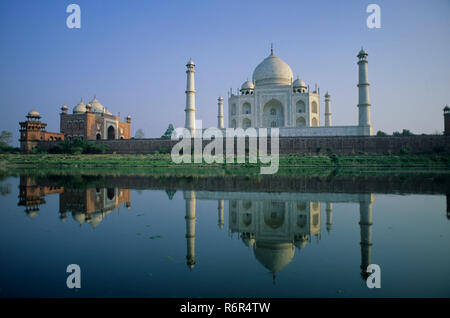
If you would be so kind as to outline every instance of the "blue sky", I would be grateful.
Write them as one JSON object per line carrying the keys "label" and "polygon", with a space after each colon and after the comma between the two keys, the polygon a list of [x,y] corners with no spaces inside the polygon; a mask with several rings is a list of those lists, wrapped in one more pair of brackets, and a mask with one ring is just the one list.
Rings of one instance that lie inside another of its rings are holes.
{"label": "blue sky", "polygon": [[[113,114],[132,115],[132,135],[139,128],[144,129],[146,137],[159,137],[171,122],[177,127],[184,125],[185,89],[185,65],[190,57],[196,62],[197,118],[204,120],[204,126],[216,126],[217,96],[226,96],[231,86],[235,91],[247,78],[251,79],[254,68],[269,54],[271,41],[276,54],[290,65],[294,74],[312,86],[317,82],[323,95],[327,90],[331,94],[333,125],[352,125],[357,123],[357,53],[363,45],[369,54],[369,75],[374,129],[389,132],[406,128],[418,133],[430,133],[443,130],[442,107],[450,102],[450,0],[420,1],[228,1],[70,0],[42,0],[38,1],[2,0],[0,6],[0,128],[12,131],[18,139],[19,123],[30,109],[37,109],[48,124],[48,131],[59,131],[59,109],[63,103],[72,108],[83,98],[86,103],[95,95]],[[66,8],[71,2],[81,6],[81,29],[68,29],[66,25]],[[381,6],[381,29],[368,29],[366,25],[366,8],[371,2]],[[320,117],[323,123],[323,97]]]}

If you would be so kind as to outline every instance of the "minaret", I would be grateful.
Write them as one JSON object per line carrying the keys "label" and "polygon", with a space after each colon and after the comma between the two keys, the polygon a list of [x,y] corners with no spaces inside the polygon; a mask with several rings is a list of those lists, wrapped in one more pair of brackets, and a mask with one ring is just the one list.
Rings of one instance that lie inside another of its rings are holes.
{"label": "minaret", "polygon": [[185,122],[185,126],[190,132],[192,137],[194,136],[195,130],[195,111],[196,113],[195,104],[195,83],[194,76],[195,70],[194,72],[195,65],[191,58],[186,66],[187,68],[186,72],[187,74],[186,98],[186,106],[185,111],[186,115]]}
{"label": "minaret", "polygon": [[220,96],[218,99],[218,127],[219,129],[223,129],[224,127],[224,122],[223,117],[224,119],[223,110],[223,98]]}
{"label": "minaret", "polygon": [[328,233],[331,231],[332,227],[332,204],[331,202],[327,202],[326,205],[326,210],[325,208],[326,214],[326,229]]}
{"label": "minaret", "polygon": [[371,264],[371,258],[372,236],[372,210],[373,196],[374,195],[370,194],[368,199],[360,202],[360,223],[359,221],[360,229],[360,234],[361,240],[360,244],[361,248],[361,275],[365,281],[370,274],[366,272],[368,265]]}
{"label": "minaret", "polygon": [[330,96],[327,91],[325,95],[325,126],[332,126],[331,115],[331,105],[330,107],[331,101]]}
{"label": "minaret", "polygon": [[357,87],[359,88],[359,101],[358,105],[359,109],[359,126],[367,126],[371,125],[370,120],[370,109],[371,103],[370,105],[369,87],[367,65],[368,63],[367,58],[368,54],[362,48],[357,56],[359,60],[358,59],[359,73],[359,79]]}
{"label": "minaret", "polygon": [[187,250],[187,254],[186,258],[188,267],[191,269],[195,266],[195,238],[196,216],[196,197],[194,191],[186,191],[184,194],[185,200],[185,204],[186,214],[185,218],[186,222],[186,234]]}
{"label": "minaret", "polygon": [[224,226],[224,200],[219,200],[218,203],[218,225],[221,230]]}

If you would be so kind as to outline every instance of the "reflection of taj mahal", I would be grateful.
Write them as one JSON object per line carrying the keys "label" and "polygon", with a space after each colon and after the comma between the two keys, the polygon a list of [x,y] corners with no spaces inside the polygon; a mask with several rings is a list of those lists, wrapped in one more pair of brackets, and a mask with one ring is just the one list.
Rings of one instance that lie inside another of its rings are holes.
{"label": "reflection of taj mahal", "polygon": [[322,224],[321,215],[321,202],[325,203],[326,220],[324,225],[329,233],[332,228],[332,202],[355,202],[360,204],[360,215],[361,273],[364,279],[369,275],[365,271],[370,262],[372,239],[371,233],[372,223],[372,212],[373,194],[288,193],[249,193],[227,192],[185,191],[184,196],[186,203],[186,229],[187,251],[187,265],[192,269],[196,262],[195,252],[196,200],[218,200],[218,224],[221,229],[224,224],[224,200],[229,200],[229,230],[231,234],[238,233],[239,237],[245,245],[252,248],[256,259],[265,267],[273,273],[273,277],[294,259],[295,249],[301,251],[312,239],[320,241]]}

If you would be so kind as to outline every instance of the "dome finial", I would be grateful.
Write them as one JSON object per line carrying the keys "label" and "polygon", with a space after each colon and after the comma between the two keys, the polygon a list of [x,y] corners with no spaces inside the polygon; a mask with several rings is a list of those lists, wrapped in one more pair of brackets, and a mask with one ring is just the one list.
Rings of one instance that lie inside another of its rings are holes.
{"label": "dome finial", "polygon": [[274,55],[273,52],[273,43],[271,43],[271,54],[269,55],[273,56]]}

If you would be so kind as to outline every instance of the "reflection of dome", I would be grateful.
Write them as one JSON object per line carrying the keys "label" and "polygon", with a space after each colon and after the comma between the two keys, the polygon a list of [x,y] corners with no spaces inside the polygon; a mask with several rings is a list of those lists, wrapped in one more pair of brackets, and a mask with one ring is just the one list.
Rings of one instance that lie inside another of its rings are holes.
{"label": "reflection of dome", "polygon": [[86,218],[84,213],[75,212],[77,213],[72,213],[72,218],[76,221],[77,221],[81,226],[82,222],[83,224]]}
{"label": "reflection of dome", "polygon": [[254,245],[255,241],[252,234],[248,233],[242,233],[241,236],[242,242],[248,247],[250,247]]}
{"label": "reflection of dome", "polygon": [[86,106],[81,100],[80,103],[74,107],[73,112],[74,114],[78,114],[85,113],[86,111]]}
{"label": "reflection of dome", "polygon": [[61,223],[62,221],[64,223],[66,221],[67,217],[66,213],[61,213],[60,216]]}
{"label": "reflection of dome", "polygon": [[307,242],[307,238],[304,234],[303,236],[301,236],[295,239],[295,241],[294,245],[300,250],[304,248],[306,246]]}
{"label": "reflection of dome", "polygon": [[91,213],[90,225],[94,228],[101,222],[103,218],[101,213],[97,212],[92,214]]}
{"label": "reflection of dome", "polygon": [[262,61],[255,69],[253,73],[253,79],[255,82],[256,86],[261,85],[290,85],[292,82],[293,74],[291,69],[288,64],[279,58],[272,54]]}
{"label": "reflection of dome", "polygon": [[281,243],[263,242],[257,241],[254,247],[254,253],[257,260],[265,267],[274,273],[279,271],[291,262],[295,252],[294,247],[291,243]]}
{"label": "reflection of dome", "polygon": [[38,214],[38,210],[30,210],[28,211],[27,212],[27,216],[32,219],[36,217]]}

